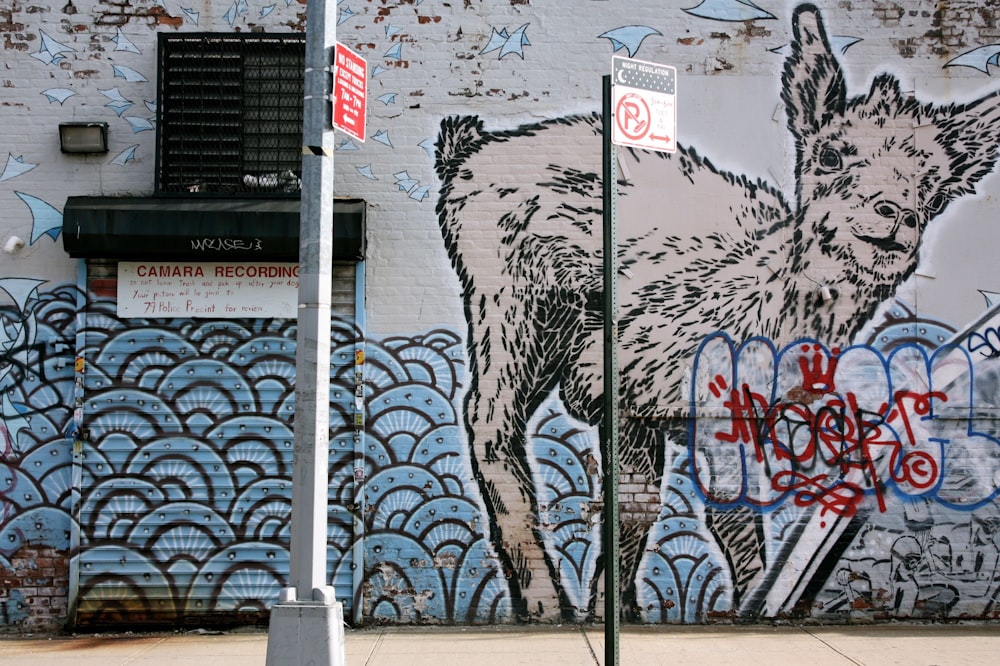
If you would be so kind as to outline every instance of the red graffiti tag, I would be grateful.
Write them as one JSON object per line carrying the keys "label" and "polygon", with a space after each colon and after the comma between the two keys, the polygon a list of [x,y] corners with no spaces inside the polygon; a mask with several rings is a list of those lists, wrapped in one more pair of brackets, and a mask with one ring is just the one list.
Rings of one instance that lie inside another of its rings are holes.
{"label": "red graffiti tag", "polygon": [[[874,495],[879,511],[886,511],[885,491],[892,483],[910,492],[929,489],[939,481],[940,462],[929,452],[915,422],[930,415],[935,401],[944,402],[948,396],[940,392],[896,391],[891,401],[864,407],[855,392],[836,393],[834,381],[835,355],[824,365],[825,357],[817,346],[809,358],[799,358],[804,400],[771,400],[746,384],[730,388],[725,378],[717,374],[708,387],[716,398],[725,398],[721,404],[729,418],[700,421],[727,425],[709,433],[712,444],[693,462],[696,478],[708,501],[725,504],[742,501],[766,508],[791,498],[797,506],[820,505],[824,513],[850,517],[856,514],[865,495]],[[722,492],[712,490],[719,478],[734,479],[733,469],[711,469],[714,461],[734,461],[733,456],[716,447],[724,447],[743,455],[742,491],[734,493],[731,487]],[[750,459],[764,470],[763,481],[747,470]],[[769,490],[751,486],[769,483]]]}

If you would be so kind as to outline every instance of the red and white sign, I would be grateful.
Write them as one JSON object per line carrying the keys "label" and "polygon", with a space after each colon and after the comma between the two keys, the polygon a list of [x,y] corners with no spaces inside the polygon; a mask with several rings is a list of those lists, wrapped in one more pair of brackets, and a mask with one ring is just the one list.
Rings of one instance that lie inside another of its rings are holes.
{"label": "red and white sign", "polygon": [[675,152],[677,147],[676,133],[676,71],[674,67],[630,59],[615,56],[612,65],[612,108],[614,116],[612,123],[612,142],[617,145],[629,146],[664,152]]}
{"label": "red and white sign", "polygon": [[361,142],[365,141],[367,84],[367,68],[365,60],[339,42],[335,46],[333,116],[333,125]]}

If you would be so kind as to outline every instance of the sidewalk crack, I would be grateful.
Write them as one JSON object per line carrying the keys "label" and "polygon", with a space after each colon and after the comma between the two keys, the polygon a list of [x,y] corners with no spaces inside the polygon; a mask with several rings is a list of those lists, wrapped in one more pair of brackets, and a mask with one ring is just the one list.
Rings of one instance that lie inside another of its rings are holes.
{"label": "sidewalk crack", "polygon": [[816,640],[822,643],[834,652],[846,659],[853,664],[860,666],[864,666],[864,663],[854,659],[830,643],[811,631],[807,628],[803,626],[799,626],[800,630]]}
{"label": "sidewalk crack", "polygon": [[601,666],[601,664],[585,630],[581,624],[579,630],[583,636],[585,642],[592,657],[594,661],[595,666]]}
{"label": "sidewalk crack", "polygon": [[122,666],[127,666],[128,664],[133,663],[144,655],[166,642],[171,636],[162,636],[156,642],[151,645],[146,646],[133,654],[127,655],[121,663]]}
{"label": "sidewalk crack", "polygon": [[384,631],[379,631],[376,640],[373,645],[365,661],[366,666],[372,664],[376,654],[384,639],[385,633]]}

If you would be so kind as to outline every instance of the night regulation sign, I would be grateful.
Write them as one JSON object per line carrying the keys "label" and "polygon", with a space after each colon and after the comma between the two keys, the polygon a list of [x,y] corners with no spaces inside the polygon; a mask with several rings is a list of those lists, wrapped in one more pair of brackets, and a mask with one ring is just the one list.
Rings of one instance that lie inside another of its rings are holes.
{"label": "night regulation sign", "polygon": [[333,126],[364,143],[366,119],[367,69],[365,60],[342,44],[338,42],[335,49],[333,115]]}
{"label": "night regulation sign", "polygon": [[663,152],[675,152],[677,148],[676,133],[676,68],[669,66],[614,56],[612,60],[612,142],[617,145],[628,146]]}

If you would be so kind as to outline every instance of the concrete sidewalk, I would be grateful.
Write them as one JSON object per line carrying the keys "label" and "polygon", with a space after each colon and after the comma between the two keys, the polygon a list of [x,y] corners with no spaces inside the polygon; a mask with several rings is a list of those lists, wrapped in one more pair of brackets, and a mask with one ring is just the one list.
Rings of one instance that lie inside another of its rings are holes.
{"label": "concrete sidewalk", "polygon": [[[895,625],[819,627],[705,626],[625,628],[620,639],[621,665],[662,665],[763,666],[788,665],[831,666],[838,665],[885,666],[896,664],[915,666],[986,665],[1000,663],[1000,625],[935,625],[903,624]],[[554,627],[444,628],[422,627],[345,631],[348,666],[515,666],[604,665],[604,633],[602,627]],[[220,634],[178,633],[38,638],[0,637],[0,666],[134,666],[138,665],[261,666],[265,663],[267,635],[263,629]]]}

